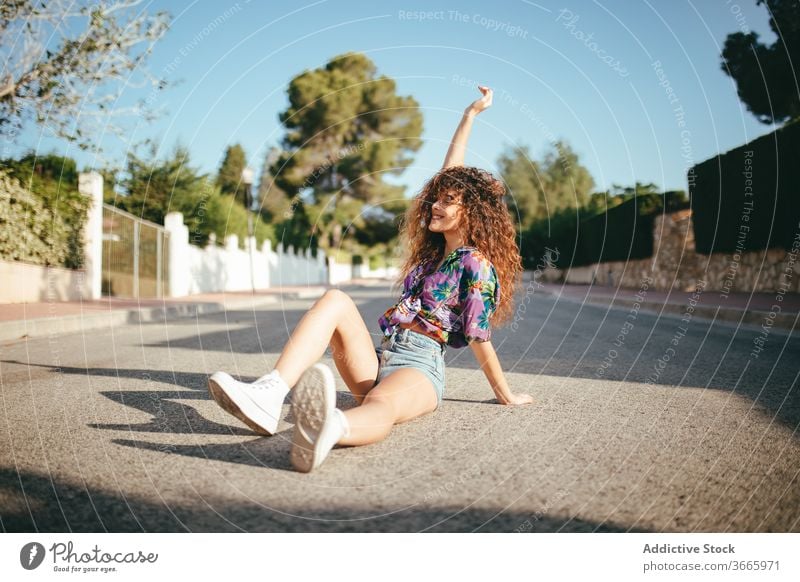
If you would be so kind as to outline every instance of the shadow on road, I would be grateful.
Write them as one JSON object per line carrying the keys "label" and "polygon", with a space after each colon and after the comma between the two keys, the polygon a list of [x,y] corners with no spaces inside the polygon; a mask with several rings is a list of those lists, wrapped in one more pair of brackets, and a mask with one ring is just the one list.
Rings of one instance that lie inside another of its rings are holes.
{"label": "shadow on road", "polygon": [[[492,340],[505,372],[530,375],[534,379],[538,374],[591,380],[662,385],[684,388],[714,389],[751,398],[755,409],[793,429],[800,424],[800,393],[797,382],[800,371],[800,338],[772,336],[757,357],[751,356],[756,331],[695,318],[687,323],[679,319],[642,311],[632,320],[627,311],[561,301],[540,293],[528,305],[523,316],[516,316],[514,323],[493,330]],[[300,310],[281,310],[280,334],[276,333],[275,314],[267,311],[243,311],[207,316],[210,322],[237,324],[223,331],[212,331],[178,339],[151,344],[150,347],[252,354],[266,352],[279,353],[304,312]],[[381,340],[376,318],[392,302],[383,297],[359,301],[359,309],[376,343]],[[457,349],[449,348],[445,357],[447,370],[478,370],[479,366],[469,348]],[[517,297],[517,305],[523,305],[522,297]]]}
{"label": "shadow on road", "polygon": [[[534,294],[523,315],[515,317],[514,325],[494,329],[492,340],[505,372],[528,375],[534,383],[538,375],[580,378],[595,381],[664,385],[676,388],[713,389],[750,398],[755,410],[793,429],[800,425],[800,391],[797,380],[800,373],[800,337],[771,338],[757,358],[750,357],[754,332],[695,319],[686,324],[675,318],[661,317],[642,311],[633,321],[626,311],[554,300],[551,295]],[[195,352],[212,351],[234,354],[280,353],[289,335],[306,311],[280,308],[279,319],[273,310],[243,310],[209,315],[201,317],[203,324],[225,324],[227,329],[202,332],[149,344],[145,347]],[[43,366],[62,373],[123,378],[149,379],[155,383],[205,392],[207,376],[203,373],[134,369],[79,368]],[[359,303],[359,309],[377,344],[381,340],[376,318],[391,302],[376,289],[345,288]],[[478,371],[478,365],[469,348],[451,349],[445,355],[447,369]],[[144,392],[126,402],[110,391],[104,395],[147,412],[153,411]],[[448,397],[459,397],[450,379]],[[216,432],[216,427],[209,425],[198,430]],[[169,398],[168,393],[157,391],[158,399]],[[176,322],[196,324],[195,318]],[[523,305],[522,297],[517,297],[517,304]]]}
{"label": "shadow on road", "polygon": [[93,488],[69,484],[52,476],[22,473],[0,468],[0,504],[3,508],[0,523],[4,532],[344,532],[515,532],[641,532],[647,530],[627,528],[616,523],[599,523],[558,515],[503,512],[487,509],[434,506],[375,510],[355,505],[343,507],[266,507],[262,504],[188,498],[181,504],[154,503]]}

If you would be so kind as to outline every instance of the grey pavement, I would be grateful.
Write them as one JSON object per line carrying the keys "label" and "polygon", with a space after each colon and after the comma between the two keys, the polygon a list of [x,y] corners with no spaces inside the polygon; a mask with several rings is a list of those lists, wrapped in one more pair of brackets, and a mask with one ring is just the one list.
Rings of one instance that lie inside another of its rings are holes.
{"label": "grey pavement", "polygon": [[568,284],[552,284],[542,283],[541,287],[543,291],[559,296],[563,300],[627,309],[638,308],[655,312],[664,317],[682,318],[687,311],[691,311],[692,317],[714,320],[721,323],[726,321],[738,328],[781,328],[785,330],[792,330],[797,327],[800,316],[800,294],[795,293],[763,292],[726,292],[700,287],[687,291],[672,290],[668,292],[649,289],[643,286],[639,289],[594,285]]}
{"label": "grey pavement", "polygon": [[[395,427],[387,439],[371,446],[334,449],[320,469],[307,475],[293,472],[289,463],[290,411],[273,437],[259,437],[215,405],[206,391],[207,375],[220,368],[250,380],[270,369],[295,325],[315,299],[281,296],[274,302],[185,318],[132,322],[107,327],[4,343],[0,349],[0,524],[4,531],[367,531],[733,532],[800,531],[800,446],[798,442],[800,343],[790,330],[772,330],[760,340],[761,352],[752,355],[759,330],[696,318],[684,323],[678,318],[570,301],[528,287],[520,290],[513,324],[493,331],[493,340],[512,390],[533,394],[537,404],[521,408],[498,405],[469,348],[446,351],[446,398],[440,411]],[[387,284],[341,286],[354,298],[378,345],[377,318],[395,298]],[[337,374],[340,406],[355,405]],[[333,365],[329,350],[321,361]]]}

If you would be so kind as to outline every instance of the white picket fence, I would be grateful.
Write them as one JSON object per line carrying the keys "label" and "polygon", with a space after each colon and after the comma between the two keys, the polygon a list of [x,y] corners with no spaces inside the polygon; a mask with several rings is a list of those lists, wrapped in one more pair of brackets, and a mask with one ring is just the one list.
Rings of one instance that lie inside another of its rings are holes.
{"label": "white picket fence", "polygon": [[224,247],[212,243],[204,248],[190,244],[188,227],[184,224],[182,214],[175,212],[165,216],[165,228],[170,234],[169,262],[170,294],[175,297],[199,293],[243,291],[281,286],[298,286],[323,285],[328,283],[328,271],[324,253],[320,251],[315,259],[309,248],[299,252],[290,245],[285,251],[281,243],[273,252],[270,241],[266,240],[259,249],[254,238],[245,239],[245,249],[239,248],[238,235],[226,236]]}
{"label": "white picket fence", "polygon": [[240,249],[237,235],[226,236],[224,247],[211,244],[203,248],[190,244],[188,227],[184,224],[182,214],[175,212],[165,216],[165,228],[169,233],[169,283],[170,295],[174,297],[200,293],[255,290],[275,287],[324,285],[336,285],[357,278],[395,278],[397,271],[395,267],[371,269],[366,265],[356,265],[337,263],[332,256],[327,258],[321,249],[315,258],[308,247],[301,251],[290,246],[284,250],[282,243],[273,251],[270,240],[266,240],[259,249],[254,238],[248,238],[245,242],[245,249]]}

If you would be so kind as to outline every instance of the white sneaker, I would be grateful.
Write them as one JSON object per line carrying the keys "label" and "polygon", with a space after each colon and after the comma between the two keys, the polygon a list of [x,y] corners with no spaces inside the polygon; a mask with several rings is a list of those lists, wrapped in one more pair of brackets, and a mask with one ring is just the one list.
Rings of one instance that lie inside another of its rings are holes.
{"label": "white sneaker", "polygon": [[302,375],[294,389],[292,399],[292,407],[295,423],[290,459],[295,469],[301,472],[308,472],[320,466],[329,452],[342,436],[344,427],[336,408],[336,394],[334,377],[329,367],[321,362],[312,366]]}
{"label": "white sneaker", "polygon": [[275,371],[251,384],[237,381],[225,372],[217,371],[208,380],[209,392],[217,403],[226,411],[243,422],[256,432],[263,435],[271,435],[276,432],[284,400],[289,389],[285,382],[279,377]]}

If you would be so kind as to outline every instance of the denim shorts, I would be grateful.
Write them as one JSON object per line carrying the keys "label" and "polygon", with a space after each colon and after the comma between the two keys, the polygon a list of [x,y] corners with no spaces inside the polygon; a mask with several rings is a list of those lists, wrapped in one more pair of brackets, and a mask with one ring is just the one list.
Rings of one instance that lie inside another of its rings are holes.
{"label": "denim shorts", "polygon": [[409,329],[397,327],[395,331],[388,337],[384,336],[381,342],[381,347],[376,348],[379,364],[376,384],[393,371],[406,367],[413,367],[423,372],[430,380],[434,387],[437,397],[437,409],[441,404],[444,392],[445,382],[445,367],[444,356],[447,346],[425,335]]}

